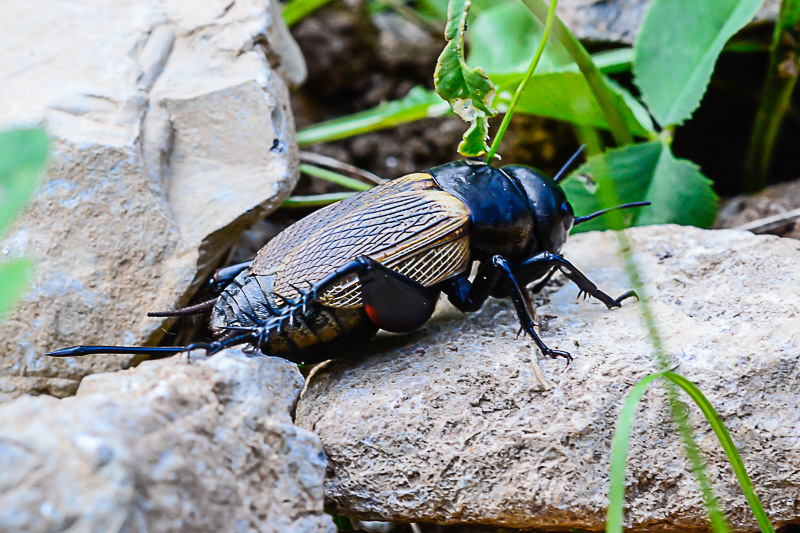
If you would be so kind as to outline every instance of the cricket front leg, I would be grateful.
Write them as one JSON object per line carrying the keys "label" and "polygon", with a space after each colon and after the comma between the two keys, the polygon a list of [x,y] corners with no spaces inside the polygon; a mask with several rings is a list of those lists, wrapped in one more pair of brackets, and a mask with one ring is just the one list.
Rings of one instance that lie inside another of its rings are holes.
{"label": "cricket front leg", "polygon": [[578,269],[567,260],[555,254],[548,252],[544,252],[522,262],[514,268],[514,272],[524,280],[527,272],[540,270],[544,266],[549,266],[558,268],[565,276],[576,284],[580,291],[579,296],[584,293],[597,299],[603,303],[610,309],[616,307],[621,307],[621,302],[627,298],[634,297],[638,299],[638,295],[632,290],[626,292],[617,298],[613,298],[602,291]]}

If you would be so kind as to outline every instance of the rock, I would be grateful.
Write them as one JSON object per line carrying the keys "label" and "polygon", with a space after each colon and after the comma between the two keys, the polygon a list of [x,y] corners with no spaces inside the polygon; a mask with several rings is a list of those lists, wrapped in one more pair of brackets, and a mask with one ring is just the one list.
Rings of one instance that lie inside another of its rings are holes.
{"label": "rock", "polygon": [[[633,44],[646,11],[652,0],[561,0],[557,7],[557,13],[562,20],[579,39],[595,41]],[[775,20],[780,7],[780,0],[766,0],[754,22],[771,21]]]}
{"label": "rock", "polygon": [[83,381],[76,397],[59,400],[46,396],[25,396],[0,406],[0,463],[4,475],[0,485],[0,531],[201,531],[336,532],[333,522],[322,510],[325,457],[316,436],[292,424],[291,415],[304,382],[295,365],[277,358],[249,357],[238,351],[227,351],[208,358],[194,358],[189,365],[185,356],[144,363],[135,369],[91,376]]}
{"label": "rock", "polygon": [[287,84],[300,82],[305,74],[304,61],[282,22],[276,2],[213,0],[126,0],[115,3],[40,1],[3,5],[0,26],[7,47],[0,61],[0,102],[0,124],[44,122],[53,138],[50,168],[37,196],[0,248],[3,256],[29,255],[38,265],[30,290],[19,308],[0,324],[0,398],[36,391],[62,396],[73,393],[83,375],[130,364],[130,356],[64,361],[51,361],[42,355],[50,349],[79,344],[154,344],[164,333],[164,321],[146,318],[146,311],[172,308],[185,304],[208,273],[219,263],[239,232],[277,207],[292,189],[297,177],[297,150]]}
{"label": "rock", "polygon": [[[520,528],[602,530],[606,511],[611,440],[620,406],[634,383],[654,371],[653,350],[641,320],[643,306],[631,301],[610,312],[598,301],[575,302],[578,289],[559,276],[561,285],[537,298],[543,340],[552,348],[570,351],[575,359],[569,367],[561,360],[540,360],[544,373],[555,387],[548,391],[537,378],[529,342],[516,338],[518,324],[511,302],[492,300],[479,312],[465,317],[450,308],[418,333],[377,339],[366,355],[335,362],[316,374],[298,406],[296,423],[319,434],[330,463],[325,483],[326,503],[335,512],[364,519],[448,524],[467,523]],[[800,242],[730,230],[712,231],[670,225],[626,230],[644,281],[648,304],[658,324],[668,354],[681,373],[697,384],[718,410],[740,452],[774,526],[800,521],[800,441],[796,437],[800,416],[800,360]],[[708,531],[699,494],[669,420],[661,388],[653,387],[645,396],[636,418],[629,450],[626,526],[632,531]],[[617,239],[612,232],[576,235],[566,246],[563,254],[604,290],[615,297],[631,287],[616,255]],[[737,531],[755,531],[756,524],[713,432],[692,405],[692,419],[719,501]]]}
{"label": "rock", "polygon": [[800,225],[797,221],[800,217],[800,179],[791,182],[781,183],[767,187],[759,193],[751,195],[742,195],[722,201],[715,224],[716,228],[736,228],[743,225],[756,233],[766,233],[788,238],[800,239]]}

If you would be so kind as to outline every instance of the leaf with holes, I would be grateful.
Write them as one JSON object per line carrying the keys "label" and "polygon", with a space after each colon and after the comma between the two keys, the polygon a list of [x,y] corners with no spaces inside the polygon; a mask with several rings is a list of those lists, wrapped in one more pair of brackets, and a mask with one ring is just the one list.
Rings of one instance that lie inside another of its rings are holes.
{"label": "leaf with holes", "polygon": [[458,149],[459,153],[467,157],[483,155],[489,148],[486,142],[488,135],[488,123],[487,119],[496,115],[496,110],[491,107],[495,92],[494,86],[482,68],[472,68],[467,65],[464,53],[464,38],[467,16],[471,4],[470,0],[451,0],[448,9],[448,18],[445,30],[445,37],[448,42],[438,60],[434,75],[434,81],[437,93],[450,104],[454,112],[471,125]]}

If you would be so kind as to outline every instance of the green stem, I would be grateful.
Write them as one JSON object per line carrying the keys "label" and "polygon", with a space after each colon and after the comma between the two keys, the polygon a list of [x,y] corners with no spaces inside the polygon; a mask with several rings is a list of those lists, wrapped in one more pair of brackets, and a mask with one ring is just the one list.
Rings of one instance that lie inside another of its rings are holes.
{"label": "green stem", "polygon": [[557,0],[551,0],[546,19],[544,33],[531,63],[524,77],[518,86],[494,139],[486,160],[487,165],[491,164],[496,154],[502,139],[508,126],[519,99],[532,76],[539,62],[550,34],[552,23],[554,19]]}
{"label": "green stem", "polygon": [[359,180],[351,178],[335,172],[308,164],[300,164],[299,168],[300,172],[341,186],[356,191],[362,191],[370,189],[373,185],[367,184]]}
{"label": "green stem", "polygon": [[[600,72],[594,64],[589,54],[580,42],[569,30],[556,15],[554,26],[552,31],[554,38],[558,40],[571,56],[584,76],[603,112],[615,141],[617,145],[633,144],[633,135],[620,111],[615,104],[613,95]],[[546,23],[548,9],[543,0],[521,0],[542,24]]]}
{"label": "green stem", "polygon": [[291,196],[284,201],[281,207],[290,208],[298,208],[319,207],[324,206],[349,198],[358,193],[352,192],[340,192],[338,193],[331,193],[307,196]]}
{"label": "green stem", "polygon": [[755,192],[763,188],[768,182],[767,177],[777,136],[784,117],[789,109],[791,96],[797,81],[800,64],[800,0],[784,0],[777,20],[771,46],[770,64],[754,126],[748,151],[745,162],[745,187],[748,192]]}

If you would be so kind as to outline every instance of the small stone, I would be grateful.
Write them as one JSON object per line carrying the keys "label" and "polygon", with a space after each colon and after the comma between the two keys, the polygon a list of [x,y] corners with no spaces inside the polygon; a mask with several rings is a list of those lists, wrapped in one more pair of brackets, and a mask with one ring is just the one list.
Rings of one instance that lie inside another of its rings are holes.
{"label": "small stone", "polygon": [[800,239],[800,216],[796,215],[800,207],[800,180],[770,185],[759,193],[750,195],[741,195],[721,201],[715,227],[720,228],[735,228],[746,225],[753,226],[752,231],[760,234],[765,233],[787,238]]}

